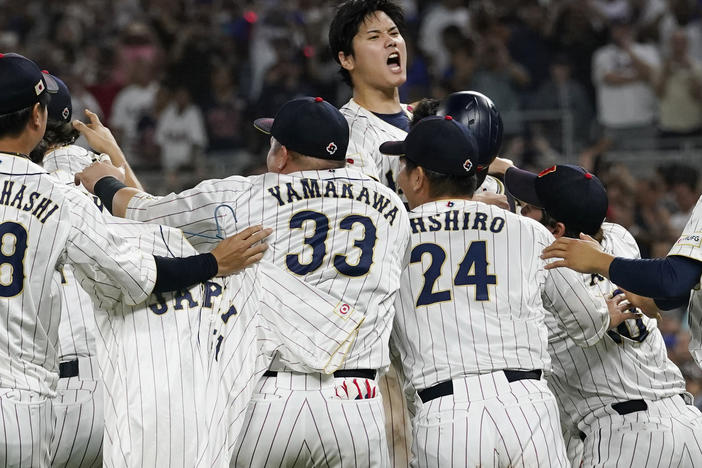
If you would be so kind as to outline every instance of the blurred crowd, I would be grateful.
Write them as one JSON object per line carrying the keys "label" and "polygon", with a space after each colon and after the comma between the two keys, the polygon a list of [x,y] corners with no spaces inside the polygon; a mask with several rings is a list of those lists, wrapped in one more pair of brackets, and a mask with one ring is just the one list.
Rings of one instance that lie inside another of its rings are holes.
{"label": "blurred crowd", "polygon": [[[404,34],[409,52],[407,83],[400,89],[403,102],[411,103],[428,96],[440,98],[454,91],[474,89],[491,97],[504,117],[505,137],[501,153],[523,167],[538,170],[569,158],[596,172],[607,186],[610,199],[609,220],[624,225],[635,235],[644,257],[664,256],[677,238],[700,194],[698,166],[672,163],[660,158],[643,179],[635,177],[628,166],[602,156],[628,150],[674,150],[687,145],[702,147],[702,0],[398,0],[406,14]],[[74,97],[74,116],[86,107],[98,113],[116,135],[138,174],[152,174],[148,188],[153,194],[180,189],[206,177],[224,177],[234,173],[249,174],[263,171],[268,141],[250,125],[254,118],[273,115],[284,102],[299,95],[321,96],[340,107],[350,96],[350,88],[342,83],[327,44],[327,29],[337,1],[305,0],[60,0],[0,0],[0,51],[20,51],[68,83]],[[681,367],[702,408],[702,371],[694,365],[686,348],[689,338],[683,314],[668,314],[661,323],[672,360]]]}

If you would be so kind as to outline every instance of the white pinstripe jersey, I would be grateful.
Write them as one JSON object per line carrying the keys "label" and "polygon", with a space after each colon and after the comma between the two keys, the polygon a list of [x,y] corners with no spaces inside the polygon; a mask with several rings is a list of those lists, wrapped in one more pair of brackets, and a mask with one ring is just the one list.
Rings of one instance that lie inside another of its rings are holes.
{"label": "white pinstripe jersey", "polygon": [[[550,331],[549,350],[552,360],[552,374],[549,379],[560,406],[568,411],[577,423],[593,411],[613,403],[637,399],[654,400],[678,395],[685,392],[685,382],[679,370],[667,357],[666,347],[655,320],[643,316],[636,320],[628,320],[616,330],[607,333],[600,341],[589,347],[579,347],[559,329],[553,320],[546,320]],[[604,222],[602,226],[604,237],[601,244],[604,251],[615,256],[630,258],[640,258],[638,246],[629,232],[620,225]],[[607,279],[597,274],[578,274],[579,280],[595,297],[610,296],[617,287]],[[628,338],[634,338],[641,341],[634,341]]]}
{"label": "white pinstripe jersey", "polygon": [[[379,146],[386,141],[403,140],[407,137],[407,132],[388,123],[370,111],[358,105],[352,98],[340,110],[348,122],[350,128],[349,145],[347,151],[347,159],[348,165],[376,179],[397,192],[399,188],[396,183],[396,179],[399,172],[399,158],[386,156],[379,152]],[[402,104],[402,109],[411,119],[411,114],[408,110],[406,105]]]}
{"label": "white pinstripe jersey", "polygon": [[[700,197],[680,237],[673,246],[668,254],[686,257],[702,262],[702,197]],[[699,282],[692,292],[688,308],[689,313],[690,339],[689,350],[699,367],[702,367],[702,292]]]}
{"label": "white pinstripe jersey", "polygon": [[[393,302],[398,289],[402,257],[409,235],[407,214],[397,195],[381,184],[352,169],[298,172],[286,175],[270,173],[246,178],[235,176],[226,179],[205,181],[192,189],[158,198],[139,194],[130,201],[127,216],[133,219],[164,224],[181,228],[198,251],[208,251],[216,240],[201,235],[214,237],[219,226],[222,235],[230,235],[250,225],[260,224],[273,229],[264,258],[280,267],[297,275],[305,281],[340,301],[352,304],[367,317],[347,358],[344,368],[381,369],[389,365],[388,342],[393,316]],[[274,362],[272,370],[284,370],[282,363]]]}
{"label": "white pinstripe jersey", "polygon": [[82,279],[83,286],[94,290],[104,303],[120,301],[133,304],[143,301],[153,287],[156,275],[153,256],[134,251],[126,242],[112,234],[105,226],[96,206],[78,190],[59,184],[39,166],[22,157],[0,153],[0,211],[2,215],[0,226],[0,349],[0,387],[31,390],[52,396],[57,377],[57,350],[60,297],[51,289],[52,279],[66,262],[72,264]]}
{"label": "white pinstripe jersey", "polygon": [[503,369],[549,369],[550,363],[547,348],[547,333],[544,307],[556,314],[560,324],[582,344],[597,341],[606,331],[609,319],[604,302],[594,300],[583,286],[571,286],[573,272],[544,269],[545,262],[539,258],[540,252],[554,241],[552,235],[538,223],[494,206],[467,200],[442,200],[423,204],[409,213],[412,232],[406,260],[410,265],[403,271],[400,294],[397,301],[393,339],[401,353],[406,376],[415,388],[424,389],[439,382],[471,374],[482,374]]}
{"label": "white pinstripe jersey", "polygon": [[[94,340],[95,322],[91,299],[79,285],[73,274],[73,268],[69,265],[65,265],[62,270],[62,274],[59,292],[62,301],[61,318],[58,331],[59,337],[59,344],[58,357],[60,362],[74,360],[80,357],[96,356]],[[75,187],[82,191],[93,200],[102,212],[103,208],[101,200],[87,192],[82,185],[76,187],[74,181],[74,175],[95,161],[109,161],[109,157],[104,154],[99,155],[77,145],[67,145],[46,153],[42,162],[43,168],[57,178],[61,183]]]}

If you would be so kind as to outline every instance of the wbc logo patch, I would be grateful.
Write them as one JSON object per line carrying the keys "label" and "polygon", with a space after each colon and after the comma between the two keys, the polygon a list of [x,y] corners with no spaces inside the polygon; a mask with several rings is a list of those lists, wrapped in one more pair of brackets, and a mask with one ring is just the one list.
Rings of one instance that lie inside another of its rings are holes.
{"label": "wbc logo patch", "polygon": [[67,119],[69,116],[70,111],[69,110],[67,107],[65,107],[62,112],[62,115],[64,119]]}
{"label": "wbc logo patch", "polygon": [[326,147],[326,151],[331,155],[332,155],[337,151],[337,147],[335,143],[333,142],[332,142]]}
{"label": "wbc logo patch", "polygon": [[341,302],[336,306],[335,311],[339,316],[345,319],[349,317],[352,313],[353,311],[353,307],[352,307],[347,303]]}

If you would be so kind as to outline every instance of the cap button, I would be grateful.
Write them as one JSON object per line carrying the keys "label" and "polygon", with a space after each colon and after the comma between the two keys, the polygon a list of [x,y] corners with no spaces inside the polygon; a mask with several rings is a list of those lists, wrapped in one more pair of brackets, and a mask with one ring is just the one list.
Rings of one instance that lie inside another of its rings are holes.
{"label": "cap button", "polygon": [[315,97],[315,102],[322,102],[323,100],[323,98],[319,97]]}
{"label": "cap button", "polygon": [[589,173],[585,173],[584,175],[586,179],[592,179],[592,175]]}
{"label": "cap button", "polygon": [[3,58],[5,55],[6,54],[0,53],[0,58]]}
{"label": "cap button", "polygon": [[45,69],[43,70],[40,71],[44,74],[48,74],[47,75],[49,74],[48,70]]}
{"label": "cap button", "polygon": [[443,118],[446,120],[453,120],[453,117],[449,115],[447,115]]}

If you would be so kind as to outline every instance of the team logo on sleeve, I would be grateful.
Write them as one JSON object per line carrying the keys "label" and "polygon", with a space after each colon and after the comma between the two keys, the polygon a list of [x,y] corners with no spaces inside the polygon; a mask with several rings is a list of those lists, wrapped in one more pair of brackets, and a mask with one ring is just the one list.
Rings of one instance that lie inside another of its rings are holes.
{"label": "team logo on sleeve", "polygon": [[337,145],[333,142],[330,142],[326,148],[326,151],[331,155],[333,155],[337,150]]}
{"label": "team logo on sleeve", "polygon": [[681,236],[676,243],[676,245],[684,245],[691,246],[699,248],[702,244],[702,233],[693,233],[695,234],[685,235]]}
{"label": "team logo on sleeve", "polygon": [[349,304],[342,302],[340,302],[335,309],[335,312],[341,317],[345,319],[346,319],[351,315],[353,311],[353,306],[352,308]]}

